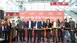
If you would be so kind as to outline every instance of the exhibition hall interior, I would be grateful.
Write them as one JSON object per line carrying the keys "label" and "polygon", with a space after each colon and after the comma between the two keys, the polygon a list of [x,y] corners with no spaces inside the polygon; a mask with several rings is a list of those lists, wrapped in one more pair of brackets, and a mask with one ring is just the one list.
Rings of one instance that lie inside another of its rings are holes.
{"label": "exhibition hall interior", "polygon": [[0,43],[77,43],[77,0],[0,0]]}

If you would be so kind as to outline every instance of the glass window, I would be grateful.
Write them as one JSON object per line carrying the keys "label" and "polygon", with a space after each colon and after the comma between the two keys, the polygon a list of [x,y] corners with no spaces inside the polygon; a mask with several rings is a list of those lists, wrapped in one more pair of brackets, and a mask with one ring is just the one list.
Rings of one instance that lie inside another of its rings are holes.
{"label": "glass window", "polygon": [[51,2],[56,1],[58,0],[28,0],[28,2]]}

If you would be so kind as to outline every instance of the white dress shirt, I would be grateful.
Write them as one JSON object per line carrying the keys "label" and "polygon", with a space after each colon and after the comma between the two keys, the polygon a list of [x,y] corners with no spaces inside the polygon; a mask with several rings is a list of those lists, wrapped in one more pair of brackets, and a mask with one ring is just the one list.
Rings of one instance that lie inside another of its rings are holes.
{"label": "white dress shirt", "polygon": [[43,26],[43,22],[42,20],[42,24]]}
{"label": "white dress shirt", "polygon": [[31,21],[29,21],[29,28],[31,28]]}
{"label": "white dress shirt", "polygon": [[53,24],[53,27],[57,27],[55,26],[57,25],[55,21]]}
{"label": "white dress shirt", "polygon": [[4,31],[4,26],[2,26],[2,31]]}
{"label": "white dress shirt", "polygon": [[35,27],[37,30],[37,21]]}

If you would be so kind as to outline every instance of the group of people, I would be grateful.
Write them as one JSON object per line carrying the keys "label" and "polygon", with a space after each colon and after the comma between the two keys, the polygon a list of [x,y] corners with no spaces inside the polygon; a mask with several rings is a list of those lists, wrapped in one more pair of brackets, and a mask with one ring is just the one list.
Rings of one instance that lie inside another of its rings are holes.
{"label": "group of people", "polygon": [[[41,37],[42,39],[42,41],[45,42],[45,41],[44,37],[45,39],[44,33],[44,29],[46,29],[46,34],[47,42],[50,43],[50,39],[52,35],[53,41],[54,43],[56,41],[61,42],[59,41],[64,42],[65,37],[68,43],[70,41],[74,43],[75,43],[75,35],[76,29],[75,24],[76,24],[72,19],[71,17],[68,23],[66,19],[65,19],[61,21],[58,19],[52,22],[51,23],[50,19],[43,20],[39,20],[35,21],[31,20],[31,18],[28,19],[30,20],[25,22],[22,18],[21,20],[19,16],[17,22],[16,20],[17,23],[14,22],[16,21],[12,20],[12,23],[6,19],[2,20],[0,20],[0,32],[1,36],[0,37],[5,36],[5,40],[9,40],[10,38],[9,39],[10,35],[10,32],[14,33],[12,35],[12,37],[14,41],[18,41],[18,36],[20,40],[21,41],[25,41],[25,29],[27,29],[27,43],[31,42],[32,43],[39,43],[41,42]],[[32,37],[33,37],[32,34],[33,30],[34,32],[34,41],[32,42]],[[49,33],[52,32],[52,34]],[[4,21],[5,21],[5,22],[4,23]],[[4,34],[5,34],[5,35],[4,36]],[[56,35],[57,34],[59,35]],[[7,38],[7,36],[8,36],[8,37]],[[56,38],[57,38],[57,39],[56,40]],[[37,42],[36,41],[37,39]]]}
{"label": "group of people", "polygon": [[6,40],[9,40],[10,42],[10,37],[11,25],[10,21],[7,20],[9,19],[3,18],[5,19],[0,19],[0,38],[2,38]]}

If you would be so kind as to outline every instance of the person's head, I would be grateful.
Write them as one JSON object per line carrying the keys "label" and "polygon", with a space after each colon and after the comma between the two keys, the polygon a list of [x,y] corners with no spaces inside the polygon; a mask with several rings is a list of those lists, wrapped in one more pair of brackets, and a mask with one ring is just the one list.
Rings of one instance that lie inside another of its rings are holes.
{"label": "person's head", "polygon": [[58,20],[57,18],[57,22],[60,22],[59,18]]}
{"label": "person's head", "polygon": [[50,19],[48,19],[47,18],[46,23],[50,23]]}
{"label": "person's head", "polygon": [[7,21],[9,19],[5,18],[4,21]]}
{"label": "person's head", "polygon": [[22,18],[19,20],[24,21],[24,19]]}
{"label": "person's head", "polygon": [[14,21],[16,20],[12,20],[12,23],[16,22]]}
{"label": "person's head", "polygon": [[67,22],[67,19],[64,19],[64,22]]}
{"label": "person's head", "polygon": [[31,17],[30,19],[29,17],[29,21],[32,21]]}
{"label": "person's head", "polygon": [[18,20],[20,20],[20,17],[18,17]]}
{"label": "person's head", "polygon": [[72,21],[72,18],[70,18],[70,21]]}

